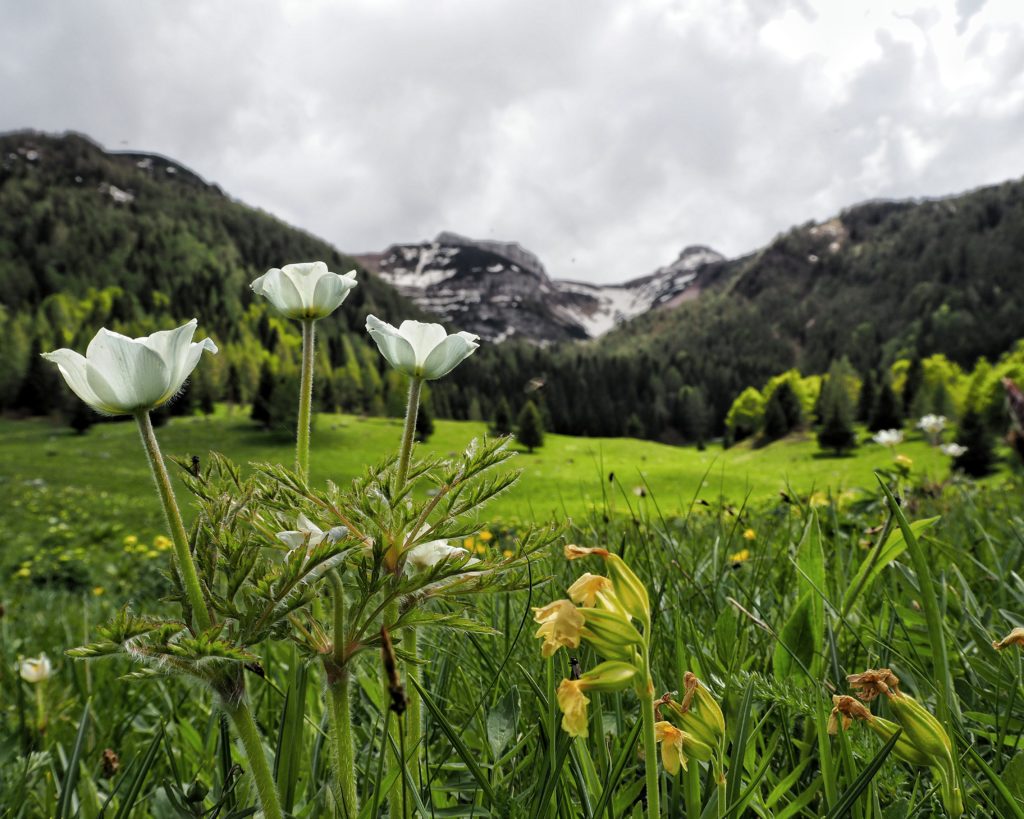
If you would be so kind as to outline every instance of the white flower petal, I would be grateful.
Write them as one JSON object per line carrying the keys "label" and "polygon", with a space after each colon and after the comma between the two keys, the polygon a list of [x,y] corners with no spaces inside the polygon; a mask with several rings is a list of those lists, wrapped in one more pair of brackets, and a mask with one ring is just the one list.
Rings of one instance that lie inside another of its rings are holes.
{"label": "white flower petal", "polygon": [[120,414],[119,409],[115,406],[109,405],[99,397],[88,380],[88,366],[87,359],[79,353],[65,348],[41,354],[44,358],[58,365],[59,371],[70,388],[81,400],[99,412],[107,414]]}
{"label": "white flower petal", "polygon": [[274,268],[252,282],[251,286],[255,293],[268,299],[275,308],[288,317],[300,317],[305,309],[301,294],[292,279],[284,274],[281,269]]}
{"label": "white flower petal", "polygon": [[424,570],[431,568],[444,559],[457,555],[467,555],[467,550],[461,547],[453,547],[443,540],[436,540],[420,544],[409,550],[407,554],[407,563],[417,569]]}
{"label": "white flower petal", "polygon": [[395,327],[377,318],[371,314],[366,317],[366,329],[376,343],[383,357],[398,371],[411,376],[416,375],[416,354],[409,342]]}
{"label": "white flower petal", "polygon": [[321,261],[286,264],[281,270],[284,276],[294,285],[300,296],[303,312],[308,315],[315,303],[315,293],[318,282],[322,277],[328,275],[327,265]]}
{"label": "white flower petal", "polygon": [[440,378],[446,375],[476,350],[479,346],[476,340],[477,336],[464,332],[446,337],[431,351],[423,365],[423,378],[430,380]]}
{"label": "white flower petal", "polygon": [[354,272],[343,276],[333,273],[325,273],[316,283],[311,302],[311,312],[318,318],[322,318],[334,312],[341,304],[356,285]]}
{"label": "white flower petal", "polygon": [[306,537],[308,533],[305,531],[290,530],[277,533],[278,539],[285,543],[290,549],[294,549],[302,547],[306,544]]}
{"label": "white flower petal", "polygon": [[140,341],[102,328],[88,345],[86,356],[89,365],[87,377],[92,388],[100,398],[123,411],[131,412],[139,409],[157,407],[166,391],[170,378],[170,370],[160,355]]}
{"label": "white flower petal", "polygon": [[400,334],[411,346],[415,354],[415,364],[418,369],[422,368],[427,358],[434,349],[446,338],[447,334],[442,325],[434,323],[425,323],[413,320],[407,320],[402,322],[398,330]]}

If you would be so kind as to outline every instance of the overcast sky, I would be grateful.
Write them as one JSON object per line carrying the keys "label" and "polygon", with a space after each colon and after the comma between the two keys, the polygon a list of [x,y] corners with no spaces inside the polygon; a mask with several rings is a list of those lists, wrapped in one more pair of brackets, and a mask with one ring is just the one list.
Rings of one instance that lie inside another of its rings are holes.
{"label": "overcast sky", "polygon": [[242,201],[259,206],[354,253],[432,237],[443,228],[482,238],[513,240],[536,252],[554,276],[613,282],[645,274],[674,259],[687,244],[707,244],[730,256],[752,250],[793,224],[826,217],[866,198],[943,195],[1024,175],[1024,0],[618,0],[413,0],[214,2],[147,0],[0,0],[0,129],[79,130],[110,148],[153,150],[179,160]]}

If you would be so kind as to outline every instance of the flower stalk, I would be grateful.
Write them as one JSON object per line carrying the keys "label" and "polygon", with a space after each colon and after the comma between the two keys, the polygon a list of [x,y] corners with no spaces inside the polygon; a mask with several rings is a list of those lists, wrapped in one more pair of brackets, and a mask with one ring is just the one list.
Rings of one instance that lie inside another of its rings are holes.
{"label": "flower stalk", "polygon": [[302,322],[302,358],[296,452],[296,470],[303,479],[308,479],[309,467],[310,434],[312,410],[312,396],[314,375],[315,329],[315,319],[305,318]]}
{"label": "flower stalk", "polygon": [[335,778],[344,807],[344,815],[355,815],[358,811],[358,801],[352,728],[350,693],[350,675],[346,657],[345,592],[340,576],[335,572],[330,574],[333,596],[333,643],[331,666],[328,671],[328,694],[330,702],[330,730],[334,752],[333,757]]}
{"label": "flower stalk", "polygon": [[225,709],[230,717],[241,740],[256,786],[259,799],[265,819],[284,819],[273,775],[264,751],[259,731],[251,712],[244,699],[240,699],[235,703],[225,702]]}
{"label": "flower stalk", "polygon": [[210,628],[212,622],[192,555],[183,522],[152,424],[148,410],[141,410],[134,413],[170,531],[180,573],[196,631],[204,631]]}

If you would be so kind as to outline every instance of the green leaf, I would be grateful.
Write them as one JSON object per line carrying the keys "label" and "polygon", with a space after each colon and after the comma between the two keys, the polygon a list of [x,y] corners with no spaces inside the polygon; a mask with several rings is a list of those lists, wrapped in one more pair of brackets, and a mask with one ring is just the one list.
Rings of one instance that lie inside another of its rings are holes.
{"label": "green leaf", "polygon": [[89,715],[90,703],[88,700],[83,708],[72,754],[66,766],[64,780],[62,784],[58,806],[58,818],[65,819],[72,815],[72,808],[73,796],[75,791],[80,770],[80,761]]}
{"label": "green leaf", "polygon": [[[851,582],[843,602],[843,612],[849,612],[858,596],[869,588],[885,568],[902,554],[906,550],[907,545],[904,533],[900,527],[894,527],[887,540],[880,549],[876,548],[865,558]],[[937,516],[915,521],[909,525],[916,537],[939,520]]]}
{"label": "green leaf", "polygon": [[878,752],[861,772],[850,786],[841,796],[839,800],[827,814],[826,819],[838,819],[847,815],[852,809],[856,801],[867,787],[897,743],[902,731],[896,731],[888,741]]}
{"label": "green leaf", "polygon": [[792,675],[809,671],[816,655],[816,651],[820,644],[820,639],[816,639],[814,621],[813,602],[817,595],[813,592],[805,592],[780,633],[773,655],[773,670],[778,680],[783,680]]}
{"label": "green leaf", "polygon": [[486,723],[488,741],[494,758],[499,758],[509,743],[517,734],[521,703],[518,688],[513,685],[496,705],[488,712]]}

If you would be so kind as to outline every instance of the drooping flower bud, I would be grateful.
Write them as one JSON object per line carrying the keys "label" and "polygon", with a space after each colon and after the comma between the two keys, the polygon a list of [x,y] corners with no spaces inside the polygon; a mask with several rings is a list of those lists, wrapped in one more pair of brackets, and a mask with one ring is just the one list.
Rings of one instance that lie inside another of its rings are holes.
{"label": "drooping flower bud", "polygon": [[577,609],[584,618],[585,624],[581,634],[594,647],[601,656],[609,660],[632,661],[636,648],[643,644],[643,637],[626,617],[618,613],[596,608]]}
{"label": "drooping flower bud", "polygon": [[550,657],[561,647],[575,648],[579,646],[584,622],[583,614],[570,600],[562,599],[553,602],[545,606],[533,609],[535,621],[540,624],[535,636],[544,640],[542,647],[542,656]]}
{"label": "drooping flower bud", "polygon": [[584,674],[577,680],[567,679],[562,681],[556,694],[559,707],[563,714],[562,727],[570,736],[583,737],[588,736],[587,719],[587,707],[590,701],[583,692],[591,691],[608,693],[623,690],[637,674],[636,668],[628,663],[609,661],[600,664]]}

